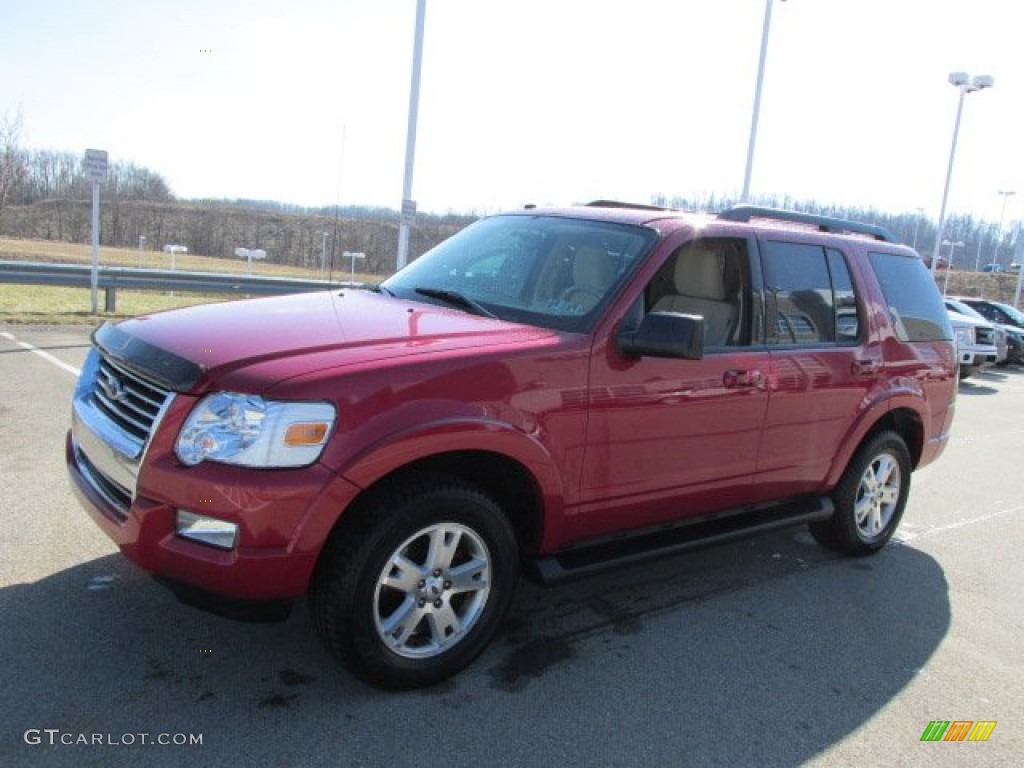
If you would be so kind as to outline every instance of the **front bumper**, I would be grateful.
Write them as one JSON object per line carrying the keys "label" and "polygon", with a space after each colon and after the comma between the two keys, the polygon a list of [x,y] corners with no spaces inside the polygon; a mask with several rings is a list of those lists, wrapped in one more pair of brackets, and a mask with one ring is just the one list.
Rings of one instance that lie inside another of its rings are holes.
{"label": "front bumper", "polygon": [[[72,487],[83,508],[129,559],[163,580],[192,590],[174,589],[179,598],[186,590],[237,600],[272,601],[297,598],[306,592],[320,549],[341,511],[353,501],[359,489],[317,464],[296,473],[248,473],[249,486],[238,487],[239,470],[231,467],[218,477],[221,467],[183,469],[166,456],[143,468],[142,480],[148,471],[154,490],[142,483],[126,509],[114,503],[97,478],[97,470],[69,430],[66,442],[66,459]],[[240,524],[239,544],[229,552],[178,537],[175,522],[178,509],[198,510]]]}
{"label": "front bumper", "polygon": [[979,352],[979,351],[967,349],[959,352],[959,361],[962,366],[968,366],[974,368],[995,364],[999,358],[994,347],[991,352],[985,351]]}

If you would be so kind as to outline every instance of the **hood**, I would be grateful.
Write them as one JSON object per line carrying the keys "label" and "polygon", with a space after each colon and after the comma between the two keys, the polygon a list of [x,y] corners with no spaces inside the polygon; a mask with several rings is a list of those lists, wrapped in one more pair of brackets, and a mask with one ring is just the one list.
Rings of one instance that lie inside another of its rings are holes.
{"label": "hood", "polygon": [[362,290],[347,290],[340,292],[321,292],[201,305],[142,316],[99,328],[94,337],[95,343],[124,364],[178,391],[192,390],[203,380],[216,379],[243,368],[273,361],[274,365],[260,367],[272,375],[262,383],[267,386],[309,372],[308,368],[293,363],[296,357],[317,355],[317,368],[369,363],[377,360],[478,347],[509,345],[556,334],[552,331],[473,315],[460,311]]}
{"label": "hood", "polygon": [[947,311],[951,324],[968,325],[975,327],[981,327],[994,328],[994,324],[986,320],[969,316],[947,309]]}

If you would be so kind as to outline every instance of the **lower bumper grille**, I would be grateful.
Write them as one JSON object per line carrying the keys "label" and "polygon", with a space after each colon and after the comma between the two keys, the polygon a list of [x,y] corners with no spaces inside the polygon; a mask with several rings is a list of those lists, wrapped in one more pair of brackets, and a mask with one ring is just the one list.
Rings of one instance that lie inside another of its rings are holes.
{"label": "lower bumper grille", "polygon": [[83,476],[95,491],[111,508],[118,521],[123,522],[127,519],[131,503],[131,494],[129,490],[124,488],[101,472],[75,444],[74,449],[74,456]]}

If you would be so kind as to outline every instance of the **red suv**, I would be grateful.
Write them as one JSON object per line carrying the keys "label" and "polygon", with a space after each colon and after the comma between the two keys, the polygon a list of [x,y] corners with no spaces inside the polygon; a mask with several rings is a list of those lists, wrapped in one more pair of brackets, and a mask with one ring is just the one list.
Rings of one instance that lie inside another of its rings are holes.
{"label": "red suv", "polygon": [[913,470],[937,458],[949,437],[957,383],[954,339],[940,296],[918,255],[875,226],[772,209],[738,207],[714,216],[601,201],[572,209],[526,210],[482,219],[422,256],[372,291],[353,289],[199,306],[99,327],[74,397],[66,457],[74,487],[86,509],[128,557],[163,580],[185,601],[224,612],[276,616],[307,594],[315,624],[331,649],[369,681],[387,688],[432,684],[461,670],[483,650],[503,620],[520,573],[546,582],[803,522],[824,546],[853,555],[872,554],[887,543],[902,516]]}

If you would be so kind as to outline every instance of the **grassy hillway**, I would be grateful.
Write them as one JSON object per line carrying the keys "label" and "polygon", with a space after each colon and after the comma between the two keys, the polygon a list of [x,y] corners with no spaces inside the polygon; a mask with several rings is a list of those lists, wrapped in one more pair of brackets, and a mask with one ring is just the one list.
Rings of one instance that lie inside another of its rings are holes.
{"label": "grassy hillway", "polygon": [[[123,318],[176,307],[239,298],[230,294],[196,294],[149,291],[117,291],[117,313],[90,313],[90,290],[78,288],[7,284],[0,282],[0,324],[71,325],[97,325],[108,319]],[[91,262],[91,246],[61,242],[0,238],[0,260],[28,261],[52,263],[87,264]],[[171,269],[171,256],[161,251],[140,251],[135,249],[100,247],[99,262],[105,266]],[[240,259],[234,262],[192,254],[175,254],[175,269],[194,271],[245,274],[247,264]],[[253,262],[253,274],[313,278],[323,277],[319,270],[262,262]],[[355,279],[364,282],[379,282],[381,276],[356,272]],[[335,270],[335,278],[346,279],[352,276],[350,272]],[[98,302],[103,306],[102,290]]]}

